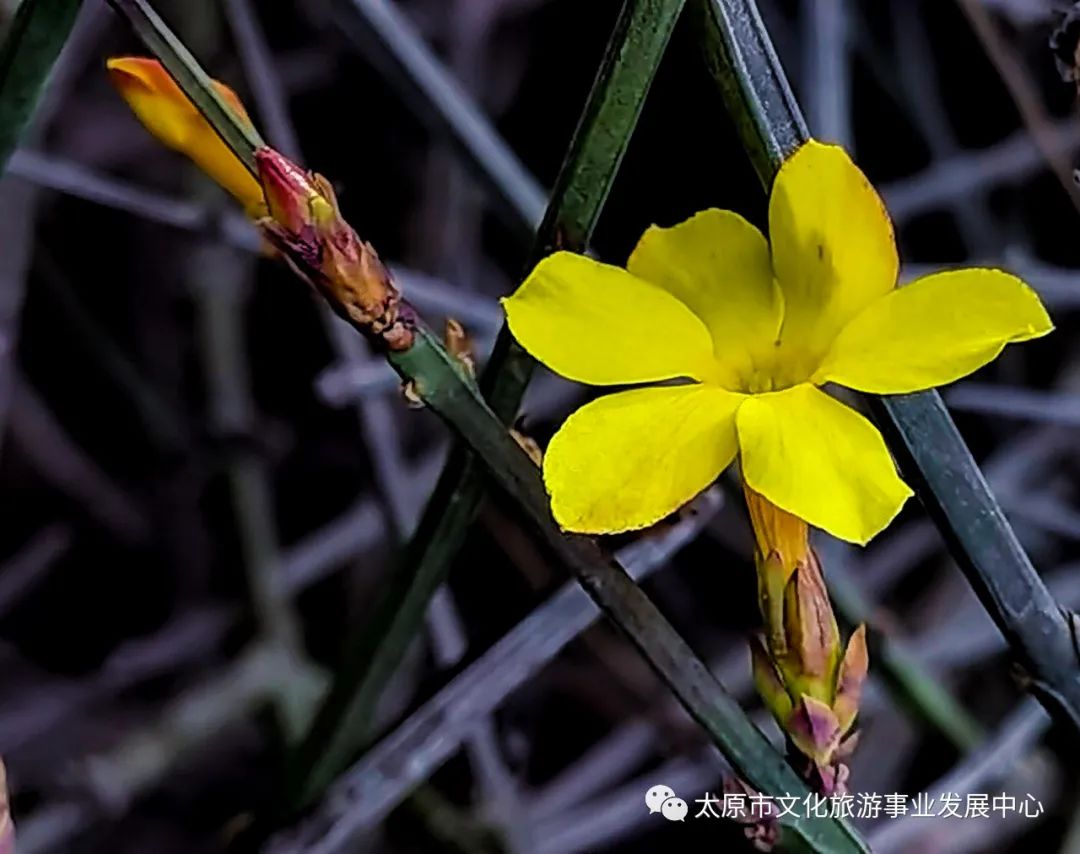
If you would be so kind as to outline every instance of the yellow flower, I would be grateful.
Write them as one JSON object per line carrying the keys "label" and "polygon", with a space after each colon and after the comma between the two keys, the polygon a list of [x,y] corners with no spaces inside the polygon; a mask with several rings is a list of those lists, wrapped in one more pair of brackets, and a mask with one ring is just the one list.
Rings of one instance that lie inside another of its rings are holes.
{"label": "yellow flower", "polygon": [[934,274],[897,289],[898,259],[890,220],[876,192],[841,148],[811,141],[784,163],[775,181],[769,205],[770,245],[759,231],[732,211],[708,210],[673,228],[649,228],[623,269],[561,251],[543,260],[504,305],[511,332],[528,352],[564,378],[595,385],[627,385],[666,382],[601,397],[572,414],[551,441],[544,459],[544,476],[556,520],[567,530],[605,534],[649,526],[682,505],[714,480],[739,455],[745,484],[779,507],[845,540],[864,544],[892,520],[912,492],[899,477],[880,434],[868,420],[817,388],[828,381],[878,395],[912,392],[952,382],[994,359],[1006,344],[1046,335],[1053,327],[1036,294],[1019,279],[996,269],[970,269]]}
{"label": "yellow flower", "polygon": [[[195,164],[236,198],[253,219],[267,214],[261,185],[217,134],[164,68],[157,60],[139,57],[116,57],[108,60],[107,67],[112,81],[126,102],[150,133],[165,145],[188,156]],[[250,120],[238,96],[225,84],[214,81],[219,93],[246,123]]]}

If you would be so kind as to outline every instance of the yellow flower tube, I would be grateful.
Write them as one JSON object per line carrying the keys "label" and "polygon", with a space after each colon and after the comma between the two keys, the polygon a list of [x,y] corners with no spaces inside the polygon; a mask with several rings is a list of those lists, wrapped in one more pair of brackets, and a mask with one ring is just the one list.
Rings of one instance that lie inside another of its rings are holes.
{"label": "yellow flower tube", "polygon": [[[106,62],[111,80],[128,105],[150,133],[165,145],[187,156],[204,172],[236,198],[250,217],[257,218],[267,215],[261,185],[217,134],[160,63],[154,59],[139,57],[113,57]],[[213,81],[219,92],[243,121],[251,123],[246,111],[236,93],[223,83]]]}

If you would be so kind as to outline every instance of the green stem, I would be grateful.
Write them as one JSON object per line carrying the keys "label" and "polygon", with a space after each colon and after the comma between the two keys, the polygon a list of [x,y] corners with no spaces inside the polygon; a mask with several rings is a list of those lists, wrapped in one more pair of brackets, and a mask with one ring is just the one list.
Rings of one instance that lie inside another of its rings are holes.
{"label": "green stem", "polygon": [[[869,399],[890,446],[985,608],[1031,675],[1032,688],[1051,712],[1059,713],[1080,729],[1080,665],[1074,616],[1056,603],[1024,552],[937,392],[929,392]],[[705,56],[764,186],[769,187],[782,161],[809,137],[806,125],[778,61],[753,0],[694,0]]]}
{"label": "green stem", "polygon": [[81,4],[80,0],[23,0],[15,15],[0,51],[0,175],[5,170],[7,162],[31,120],[52,68],[71,30]]}
{"label": "green stem", "polygon": [[[319,794],[370,735],[373,713],[379,697],[420,627],[431,596],[445,580],[484,495],[483,467],[460,445],[454,449],[411,540],[395,567],[393,578],[370,623],[361,627],[346,646],[348,659],[310,735],[298,753],[290,773],[290,806],[301,806]],[[530,259],[533,263],[556,248],[584,250],[606,200],[672,30],[681,12],[684,0],[629,0],[618,18],[605,55],[536,238]],[[534,364],[503,326],[480,382],[499,419],[508,424],[515,417]],[[400,46],[401,32],[390,33],[406,57],[415,56],[416,45]],[[515,208],[526,226],[529,208],[520,204]]]}

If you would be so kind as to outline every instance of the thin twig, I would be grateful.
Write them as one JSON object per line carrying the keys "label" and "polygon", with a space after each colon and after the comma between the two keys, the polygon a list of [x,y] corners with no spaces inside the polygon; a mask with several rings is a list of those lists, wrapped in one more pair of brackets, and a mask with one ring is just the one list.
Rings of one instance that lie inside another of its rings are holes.
{"label": "thin twig", "polygon": [[[299,828],[305,839],[308,831],[344,839],[359,830],[376,824],[418,783],[457,751],[474,718],[491,712],[599,617],[599,609],[578,585],[568,582],[392,732],[384,738],[334,784],[310,825]],[[640,581],[666,564],[670,557],[695,537],[721,503],[716,492],[706,494],[698,511],[658,537],[644,538],[617,553],[632,576]]]}
{"label": "thin twig", "polygon": [[1080,212],[1080,190],[1073,181],[1071,164],[1062,154],[1061,140],[1057,138],[1059,132],[1045,108],[1037,87],[1020,58],[1000,31],[996,23],[980,0],[956,0],[1001,78],[1020,114],[1022,121],[1049,167],[1076,208]]}

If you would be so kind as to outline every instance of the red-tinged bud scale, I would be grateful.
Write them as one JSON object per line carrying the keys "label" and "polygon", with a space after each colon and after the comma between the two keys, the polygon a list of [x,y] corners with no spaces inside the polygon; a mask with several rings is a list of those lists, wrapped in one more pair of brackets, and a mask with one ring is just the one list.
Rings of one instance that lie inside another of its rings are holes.
{"label": "red-tinged bud scale", "polygon": [[322,176],[308,172],[275,150],[263,147],[256,152],[258,170],[270,215],[258,223],[268,240],[283,254],[295,271],[325,297],[339,314],[366,333],[379,340],[390,350],[401,351],[413,346],[414,330],[406,313],[401,310],[400,296],[388,271],[371,245],[363,241],[341,216],[333,189]]}

